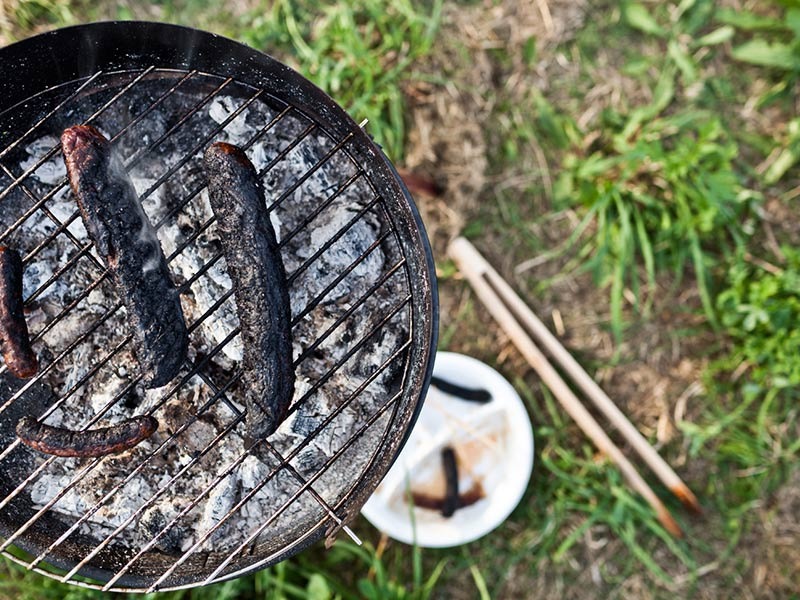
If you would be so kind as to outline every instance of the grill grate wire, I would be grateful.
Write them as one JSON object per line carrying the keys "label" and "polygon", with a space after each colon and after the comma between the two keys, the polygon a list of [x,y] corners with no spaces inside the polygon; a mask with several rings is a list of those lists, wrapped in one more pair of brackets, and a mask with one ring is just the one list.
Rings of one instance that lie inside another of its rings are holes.
{"label": "grill grate wire", "polygon": [[[35,571],[51,576],[54,572],[44,568],[48,556],[87,521],[150,462],[215,403],[223,402],[234,417],[203,451],[184,466],[129,517],[62,576],[61,581],[96,587],[77,578],[81,569],[88,564],[161,495],[169,493],[176,481],[191,471],[214,446],[239,424],[245,415],[225,395],[242,374],[237,372],[220,386],[206,369],[214,357],[239,334],[238,327],[197,362],[187,361],[179,378],[148,412],[157,412],[191,379],[198,375],[213,394],[195,414],[134,466],[126,478],[113,487],[43,551],[27,562],[7,550],[103,459],[91,459],[60,492],[0,544],[0,550],[11,559]],[[407,361],[407,352],[412,342],[410,330],[406,340],[297,446],[284,455],[267,440],[259,441],[277,462],[267,475],[149,586],[147,592],[167,587],[171,574],[199,551],[210,537],[276,475],[286,470],[300,486],[280,507],[226,556],[203,581],[205,585],[234,575],[229,566],[302,495],[309,495],[323,511],[318,526],[331,522],[358,541],[335,510],[312,486],[382,416],[391,410],[393,420],[402,390],[384,403],[309,479],[302,476],[290,463],[311,440],[349,406],[391,365]],[[46,205],[69,182],[64,178],[40,198],[24,183],[41,165],[61,151],[57,144],[18,176],[2,160],[39,130],[43,125],[109,74],[100,71],[83,81],[53,109],[0,152],[0,168],[12,182],[0,191],[0,202],[18,187],[33,204],[10,226],[0,234],[0,244],[39,211],[55,225],[55,230],[23,257],[26,266],[60,235],[65,237],[78,251],[25,299],[28,306],[82,260],[89,260],[98,276],[33,337],[34,345],[109,277],[109,270],[91,251],[93,244],[80,241],[68,228],[79,216],[78,210],[62,222]],[[242,146],[247,149],[290,115],[308,123],[259,173],[260,178],[279,165],[294,148],[320,126],[296,108],[260,90],[255,91],[160,177],[139,198],[143,201],[174,175],[252,103],[264,97],[283,108]],[[113,587],[148,551],[256,449],[256,445],[242,452],[185,508],[130,557],[103,586],[102,590],[141,591]],[[413,300],[410,293],[396,302],[370,331],[351,344],[346,352],[291,405],[291,413],[308,400],[345,364]],[[0,414],[64,360],[122,307],[122,302],[115,303],[0,406]],[[301,363],[392,277],[408,268],[402,257],[383,272],[378,280],[296,357],[295,366]],[[370,211],[378,211],[384,223],[392,223],[378,193],[287,277],[290,285]],[[296,326],[377,248],[397,232],[389,227],[294,316],[291,325]],[[127,169],[137,164],[234,82],[227,78],[189,109],[183,117],[158,138],[126,161]],[[350,157],[356,171],[341,183],[280,241],[282,247],[291,240],[360,178],[373,187],[365,171]],[[38,417],[45,418],[60,407],[128,345],[133,335],[127,334]],[[194,78],[203,74],[195,70],[184,73],[173,85],[111,137],[117,141]],[[336,142],[312,167],[300,176],[269,207],[270,212],[279,206],[332,157],[343,152],[353,136],[349,134]],[[139,83],[160,72],[151,66],[137,73],[83,122],[91,124]],[[0,501],[0,511],[15,499],[56,459],[50,456]],[[82,427],[90,428],[139,383],[138,375],[116,394]],[[171,262],[214,223],[214,216],[198,226],[167,258]],[[197,186],[154,226],[158,229],[196,197],[204,186]],[[190,335],[234,293],[228,291],[194,322],[187,323]],[[223,257],[219,251],[179,288],[183,293]],[[0,461],[21,444],[16,439],[0,452]],[[336,504],[341,506],[353,490],[349,490]]]}

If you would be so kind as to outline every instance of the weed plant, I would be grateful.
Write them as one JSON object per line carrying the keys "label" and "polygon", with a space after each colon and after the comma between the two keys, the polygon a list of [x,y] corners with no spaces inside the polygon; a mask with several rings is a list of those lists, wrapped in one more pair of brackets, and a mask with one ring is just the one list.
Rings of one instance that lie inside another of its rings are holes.
{"label": "weed plant", "polygon": [[256,48],[291,47],[294,52],[294,63],[302,73],[331,95],[357,120],[367,119],[370,123],[369,131],[394,161],[402,158],[406,135],[403,85],[412,64],[430,52],[440,20],[441,0],[425,4],[409,0],[387,3],[380,0],[349,0],[328,5],[320,12],[317,3],[278,0],[267,15],[253,15],[242,32],[243,40]]}
{"label": "weed plant", "polygon": [[[742,244],[747,235],[744,225],[756,195],[743,187],[733,165],[738,147],[726,133],[720,121],[705,111],[685,111],[648,120],[608,113],[594,152],[571,152],[565,157],[555,196],[563,205],[582,206],[585,210],[580,224],[572,237],[576,239],[586,233],[581,254],[585,257],[584,268],[593,270],[600,284],[610,284],[610,301],[613,329],[618,341],[622,338],[623,292],[628,285],[639,299],[640,279],[638,265],[643,263],[646,283],[653,294],[657,272],[670,269],[680,278],[688,262],[692,265],[708,321],[716,322],[709,272],[715,261],[710,249]],[[670,80],[663,77],[661,95],[671,97]],[[641,121],[632,127],[632,120]]]}
{"label": "weed plant", "polygon": [[[795,101],[796,88],[800,80],[800,3],[796,0],[785,0],[782,4],[787,8],[776,16],[767,16],[747,11],[721,10],[718,15],[719,19],[737,30],[738,36],[747,38],[732,49],[732,56],[738,61],[767,68],[772,76],[772,86],[763,94],[758,103],[761,107],[778,102],[791,103]],[[789,122],[785,132],[776,139],[772,154],[765,163],[763,181],[769,185],[777,183],[800,161],[800,118],[794,118]]]}

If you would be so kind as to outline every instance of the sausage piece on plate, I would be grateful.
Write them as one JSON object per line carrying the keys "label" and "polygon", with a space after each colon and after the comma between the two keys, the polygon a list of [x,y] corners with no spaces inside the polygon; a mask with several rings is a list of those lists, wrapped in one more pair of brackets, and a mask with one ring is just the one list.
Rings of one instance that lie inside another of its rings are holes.
{"label": "sausage piece on plate", "polygon": [[67,128],[61,136],[61,144],[70,184],[77,199],[85,226],[97,250],[110,269],[119,294],[123,301],[137,341],[137,354],[144,384],[151,388],[164,386],[177,375],[186,357],[188,338],[178,292],[171,280],[168,266],[154,229],[143,209],[135,189],[111,143],[95,128],[81,125]]}
{"label": "sausage piece on plate", "polygon": [[219,235],[233,287],[243,344],[243,378],[247,411],[246,430],[249,445],[272,434],[285,417],[294,392],[294,370],[292,358],[291,317],[287,280],[275,232],[269,218],[263,189],[254,167],[241,149],[229,144],[218,142],[208,148],[204,157],[211,206],[216,216]]}

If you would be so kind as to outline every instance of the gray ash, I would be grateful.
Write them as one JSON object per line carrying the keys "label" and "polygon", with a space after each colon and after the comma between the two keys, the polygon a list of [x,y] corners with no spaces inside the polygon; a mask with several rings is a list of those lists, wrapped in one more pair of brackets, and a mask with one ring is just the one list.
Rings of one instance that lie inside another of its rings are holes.
{"label": "gray ash", "polygon": [[[363,339],[408,292],[403,273],[396,273],[374,291],[369,290],[402,256],[392,235],[362,257],[389,226],[388,217],[375,205],[356,218],[375,196],[363,175],[330,200],[357,170],[345,152],[339,150],[294,190],[294,186],[335,144],[324,132],[313,130],[296,143],[309,124],[291,112],[263,135],[258,134],[279,112],[259,98],[217,134],[212,133],[253,91],[231,84],[152,150],[143,150],[163,135],[208,91],[202,86],[174,93],[115,142],[138,191],[162,245],[175,283],[186,288],[180,297],[190,334],[190,365],[214,354],[203,373],[221,388],[235,375],[242,356],[239,335],[217,349],[238,325],[233,295],[213,309],[231,285],[222,257],[192,284],[187,283],[221,250],[214,225],[199,231],[212,216],[200,163],[203,150],[212,140],[244,145],[257,138],[246,151],[258,170],[266,169],[284,148],[297,145],[263,174],[267,203],[277,203],[271,213],[290,280],[292,315],[305,314],[293,329],[294,357],[304,357],[298,365],[293,412],[269,441],[305,479],[316,476],[371,415],[400,390],[404,354],[345,406],[348,399],[409,337],[409,306],[405,306],[372,338]],[[71,488],[49,511],[71,526],[117,485],[121,487],[83,522],[78,531],[100,540],[122,525],[115,542],[136,551],[160,534],[155,550],[176,554],[198,545],[200,549],[222,551],[238,547],[270,514],[284,510],[259,540],[266,545],[313,526],[325,512],[308,493],[282,508],[302,484],[267,450],[243,458],[243,421],[222,437],[243,410],[237,382],[219,395],[197,374],[172,392],[180,377],[162,389],[146,390],[134,380],[138,363],[131,343],[112,354],[128,333],[125,307],[110,310],[120,301],[110,280],[84,293],[104,269],[93,250],[81,257],[70,236],[85,245],[89,240],[79,217],[31,258],[24,271],[25,298],[36,293],[28,318],[32,335],[48,329],[34,347],[46,366],[73,341],[86,336],[43,377],[59,399],[46,417],[46,423],[80,429],[95,417],[101,425],[152,410],[161,425],[155,435],[124,455],[108,457],[77,482],[72,479],[88,462],[78,459],[56,459],[23,490],[38,509],[67,487]],[[50,195],[45,208],[63,224],[78,210],[67,185],[60,151],[43,163],[23,183],[4,199],[0,226],[8,228],[39,198]],[[380,443],[389,419],[381,418],[316,481],[313,488],[331,505],[348,493]],[[175,81],[154,79],[143,81],[92,123],[108,136],[114,136],[142,112]],[[43,210],[36,210],[5,242],[28,254],[58,228]],[[56,129],[16,150],[16,176],[31,167],[59,143]],[[65,116],[64,127],[83,121],[112,91],[87,96]],[[72,259],[75,263],[47,288],[39,288]],[[328,204],[308,225],[304,224],[317,206]],[[74,309],[62,316],[64,306],[84,295]],[[328,333],[328,329],[354,306],[352,314]],[[34,454],[31,470],[42,464],[46,457]],[[355,262],[351,272],[333,286],[335,279]],[[9,185],[10,178],[0,173],[0,190]],[[323,427],[326,418],[341,407],[339,414]],[[229,512],[250,495],[231,517]],[[364,343],[349,359],[345,355]]]}

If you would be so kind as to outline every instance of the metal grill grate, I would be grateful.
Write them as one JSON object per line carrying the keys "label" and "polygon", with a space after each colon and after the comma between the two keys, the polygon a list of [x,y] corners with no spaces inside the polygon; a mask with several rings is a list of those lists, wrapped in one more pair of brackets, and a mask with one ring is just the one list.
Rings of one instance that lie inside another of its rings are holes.
{"label": "metal grill grate", "polygon": [[[1,551],[9,558],[36,571],[81,585],[117,591],[168,589],[215,582],[276,562],[320,536],[343,528],[377,482],[406,430],[418,398],[412,388],[415,315],[420,309],[396,216],[357,155],[359,142],[352,132],[337,138],[296,103],[240,81],[203,72],[152,67],[95,74],[51,89],[35,98],[47,110],[0,148],[0,201],[4,205],[0,242],[22,250],[29,288],[25,295],[34,346],[42,365],[35,379],[17,383],[0,367],[5,390],[0,407],[0,467],[11,476],[0,488]],[[259,169],[279,234],[291,290],[298,386],[288,419],[276,435],[245,451],[237,438],[245,412],[238,400],[237,323],[210,212],[204,208],[204,185],[197,162],[206,146],[221,138],[243,146]],[[119,148],[159,236],[182,295],[193,350],[178,378],[160,390],[142,391],[136,374],[122,306],[86,234],[64,176],[59,174],[60,149],[52,140],[64,127],[87,122],[103,130]],[[31,411],[46,421],[88,428],[135,412],[152,414],[165,426],[123,459],[61,459],[35,454],[14,438],[13,427],[20,414]],[[191,446],[201,430],[207,438]],[[14,109],[0,115],[10,123]]]}

